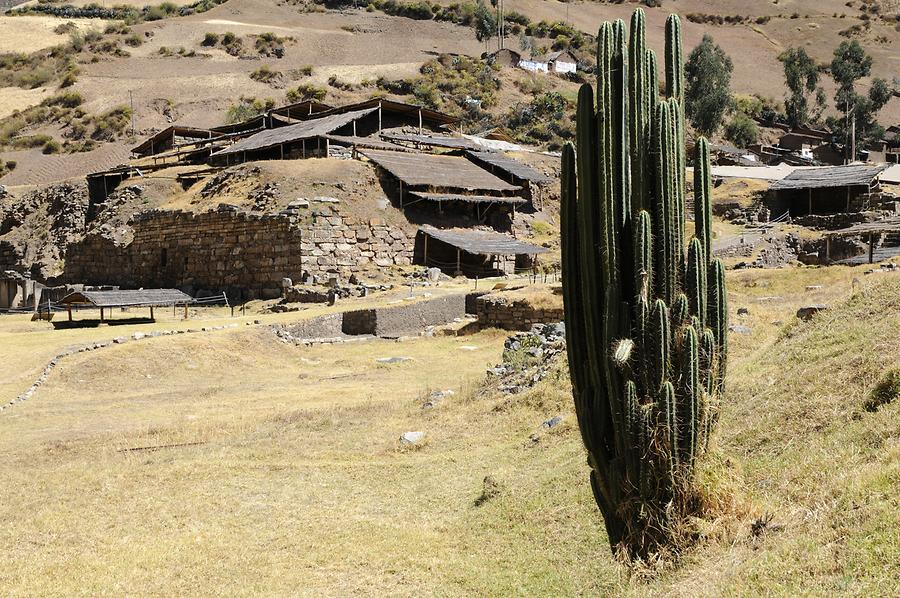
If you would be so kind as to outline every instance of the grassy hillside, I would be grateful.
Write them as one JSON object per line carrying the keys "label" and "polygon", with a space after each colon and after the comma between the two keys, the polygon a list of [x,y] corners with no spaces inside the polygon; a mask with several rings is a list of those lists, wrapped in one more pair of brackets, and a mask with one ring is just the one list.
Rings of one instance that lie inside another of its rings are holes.
{"label": "grassy hillside", "polygon": [[[870,387],[886,368],[897,366],[896,339],[900,330],[900,281],[896,274],[862,275],[864,268],[809,269],[734,273],[729,280],[732,311],[747,306],[750,335],[734,334],[728,399],[717,434],[717,450],[704,475],[713,508],[707,521],[697,523],[702,540],[677,569],[655,567],[632,573],[611,558],[590,491],[563,364],[544,382],[524,393],[509,396],[482,382],[484,369],[498,360],[505,334],[489,331],[473,336],[302,348],[282,345],[261,328],[153,339],[72,357],[61,364],[35,397],[0,414],[0,447],[4,454],[0,514],[3,518],[0,583],[8,596],[96,593],[272,595],[545,595],[607,594],[640,596],[897,595],[900,555],[898,504],[898,403],[868,413],[862,406]],[[52,333],[22,319],[0,319],[0,354],[6,363],[39,338],[46,345],[73,343],[72,333]],[[820,300],[832,307],[806,324],[793,322],[796,307]],[[457,391],[433,410],[422,410],[426,395],[437,388]],[[397,437],[408,429],[427,432],[422,447],[401,447]],[[385,366],[374,359],[389,356],[413,357],[411,361]],[[558,414],[562,425],[544,431],[540,423]],[[109,329],[78,332],[107,338]],[[861,278],[861,288],[851,297],[852,279]]]}

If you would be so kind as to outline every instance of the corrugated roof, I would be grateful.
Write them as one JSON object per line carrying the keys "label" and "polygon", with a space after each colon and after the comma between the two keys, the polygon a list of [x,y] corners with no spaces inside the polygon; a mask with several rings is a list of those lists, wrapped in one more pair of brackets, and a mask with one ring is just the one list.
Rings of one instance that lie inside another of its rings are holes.
{"label": "corrugated roof", "polygon": [[846,228],[833,231],[828,231],[823,234],[826,236],[837,237],[887,233],[896,232],[900,232],[900,219],[891,219],[887,220],[857,224]]}
{"label": "corrugated roof", "polygon": [[367,109],[314,119],[275,129],[265,130],[246,138],[214,154],[216,156],[239,153],[247,151],[256,151],[277,146],[281,144],[327,135],[344,126],[375,111],[375,109]]}
{"label": "corrugated roof", "polygon": [[541,173],[527,165],[498,152],[470,151],[466,153],[477,161],[475,162],[484,162],[507,173],[519,179],[541,184],[546,183],[551,183],[553,179]]}
{"label": "corrugated roof", "polygon": [[455,149],[471,149],[475,150],[480,149],[479,145],[467,139],[458,137],[420,135],[384,132],[380,134],[383,139],[394,141],[420,144],[435,147],[439,147]]}
{"label": "corrugated roof", "polygon": [[407,185],[473,191],[493,191],[498,192],[521,190],[519,186],[512,185],[477,166],[464,157],[423,154],[414,154],[374,150],[366,150],[359,152],[380,166]]}
{"label": "corrugated roof", "polygon": [[126,307],[181,304],[192,302],[192,297],[176,289],[142,289],[140,290],[120,290],[84,291],[71,293],[63,298],[61,302],[67,304],[89,304],[99,307]]}
{"label": "corrugated roof", "polygon": [[372,137],[362,137],[331,135],[324,136],[331,141],[341,144],[353,146],[360,148],[381,149],[396,151],[417,153],[420,151],[413,148],[406,147],[377,139]]}
{"label": "corrugated roof", "polygon": [[470,203],[492,203],[521,204],[528,203],[526,199],[518,196],[508,197],[477,195],[450,194],[417,192],[409,192],[410,196],[430,201],[460,201]]}
{"label": "corrugated roof", "polygon": [[518,240],[511,236],[497,232],[467,229],[438,229],[428,225],[423,225],[419,229],[427,235],[472,254],[485,255],[517,255],[521,254],[534,255],[547,252],[548,249]]}
{"label": "corrugated roof", "polygon": [[882,172],[886,169],[886,165],[847,165],[797,170],[772,185],[771,190],[811,189],[869,185]]}
{"label": "corrugated roof", "polygon": [[130,151],[135,154],[141,154],[149,149],[153,151],[155,143],[176,136],[198,139],[207,139],[219,136],[221,133],[207,129],[176,125],[170,126],[149,137]]}
{"label": "corrugated roof", "polygon": [[[460,119],[441,112],[416,105],[384,99],[374,98],[357,103],[334,108],[319,114],[328,115],[369,108],[377,108],[381,106],[383,111],[409,115],[418,117],[421,112],[423,122],[441,126],[456,124]],[[313,119],[318,115],[314,114]]]}

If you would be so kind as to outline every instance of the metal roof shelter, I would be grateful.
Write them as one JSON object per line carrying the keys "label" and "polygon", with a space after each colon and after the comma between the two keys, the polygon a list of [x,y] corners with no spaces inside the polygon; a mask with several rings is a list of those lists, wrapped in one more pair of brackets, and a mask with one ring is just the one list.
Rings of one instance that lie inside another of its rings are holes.
{"label": "metal roof shelter", "polygon": [[[511,236],[493,231],[462,229],[438,229],[429,225],[424,225],[419,228],[423,238],[422,249],[424,265],[435,264],[450,268],[451,254],[447,254],[447,247],[455,250],[455,273],[462,273],[463,267],[474,268],[477,272],[484,273],[485,258],[489,258],[492,265],[494,258],[513,256],[526,256],[533,259],[548,249],[520,241]],[[429,238],[439,242],[432,250],[432,254],[444,255],[444,261],[429,260]],[[463,260],[463,252],[473,257]],[[487,270],[492,271],[499,269],[492,266]],[[480,262],[472,258],[482,258]]]}
{"label": "metal roof shelter", "polygon": [[154,155],[174,148],[179,145],[194,143],[199,140],[205,140],[220,136],[223,133],[207,129],[174,125],[166,128],[148,138],[131,150],[133,154],[140,156]]}
{"label": "metal roof shelter", "polygon": [[305,100],[295,103],[274,108],[268,114],[274,114],[286,117],[292,119],[298,119],[302,120],[316,114],[333,110],[334,106],[313,100]]}
{"label": "metal roof shelter", "polygon": [[431,190],[443,189],[476,192],[501,192],[519,191],[521,187],[508,183],[479,167],[463,157],[425,154],[414,154],[375,150],[365,150],[360,153],[388,172],[403,184],[412,187],[425,187]]}
{"label": "metal roof shelter", "polygon": [[296,124],[261,131],[213,154],[212,157],[233,155],[270,149],[292,143],[325,136],[359,119],[375,112],[378,108],[371,108],[362,110],[337,114],[300,122]]}
{"label": "metal roof shelter", "polygon": [[855,211],[863,211],[869,208],[870,201],[879,199],[879,176],[888,166],[882,165],[853,164],[849,165],[796,170],[780,180],[774,182],[770,188],[776,200],[784,205],[777,208],[786,208],[794,215],[817,214],[830,214]]}
{"label": "metal roof shelter", "polygon": [[424,225],[419,228],[424,234],[454,246],[469,253],[481,255],[513,255],[517,254],[534,255],[549,252],[546,248],[520,241],[511,236],[496,232],[465,229],[438,229],[429,225]]}
{"label": "metal roof shelter", "polygon": [[448,148],[449,149],[469,149],[476,150],[481,149],[479,145],[471,141],[464,138],[444,136],[435,136],[408,134],[386,132],[379,135],[384,139],[396,142],[411,143],[418,147],[422,146]]}
{"label": "metal roof shelter", "polygon": [[466,155],[475,162],[481,165],[486,165],[491,172],[498,170],[513,178],[513,182],[520,181],[541,184],[546,184],[551,183],[553,179],[541,173],[527,165],[503,154],[498,152],[470,151]]}
{"label": "metal roof shelter", "polygon": [[861,223],[842,229],[832,231],[828,231],[824,233],[826,241],[826,261],[830,261],[831,239],[837,237],[850,237],[863,236],[867,237],[868,251],[868,261],[870,264],[874,262],[874,255],[876,243],[876,236],[880,237],[885,234],[900,234],[900,219],[893,218],[886,220]]}
{"label": "metal roof shelter", "polygon": [[138,290],[93,290],[76,291],[65,296],[61,301],[68,308],[68,319],[72,322],[72,305],[89,305],[100,309],[101,322],[105,321],[105,309],[129,307],[149,307],[152,320],[154,307],[184,305],[187,316],[187,305],[193,301],[190,296],[176,289],[142,289]]}
{"label": "metal roof shelter", "polygon": [[418,150],[391,143],[374,138],[336,135],[326,135],[325,138],[333,142],[343,145],[359,148],[380,149],[403,152],[418,153]]}
{"label": "metal roof shelter", "polygon": [[834,188],[852,186],[869,186],[888,167],[884,165],[860,165],[853,165],[826,167],[796,170],[784,178],[774,183],[770,189],[774,190]]}

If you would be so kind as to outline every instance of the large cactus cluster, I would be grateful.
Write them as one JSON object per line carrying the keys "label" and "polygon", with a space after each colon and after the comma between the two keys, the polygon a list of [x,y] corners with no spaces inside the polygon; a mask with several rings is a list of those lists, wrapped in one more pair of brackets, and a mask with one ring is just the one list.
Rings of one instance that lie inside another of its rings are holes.
{"label": "large cactus cluster", "polygon": [[629,29],[622,20],[602,24],[598,37],[596,93],[590,85],[583,85],[578,95],[576,147],[567,144],[562,157],[562,264],[570,373],[580,429],[589,455],[591,485],[614,549],[621,547],[633,556],[645,556],[670,541],[678,519],[687,512],[696,459],[706,450],[725,374],[727,318],[724,270],[721,261],[711,259],[711,224],[709,147],[705,138],[697,141],[694,172],[695,228],[689,242],[685,237],[685,165],[683,102],[684,78],[680,20],[672,14],[665,29],[665,98],[659,96],[656,54],[646,47],[644,12],[636,10]]}

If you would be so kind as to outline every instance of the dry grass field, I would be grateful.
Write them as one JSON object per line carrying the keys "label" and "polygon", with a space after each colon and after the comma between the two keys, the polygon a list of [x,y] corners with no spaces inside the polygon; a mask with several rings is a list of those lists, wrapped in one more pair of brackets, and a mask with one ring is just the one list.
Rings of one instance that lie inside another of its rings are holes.
{"label": "dry grass field", "polygon": [[[891,596],[900,591],[900,521],[896,489],[900,480],[897,402],[870,414],[861,407],[870,387],[886,368],[898,365],[897,340],[900,330],[900,275],[864,273],[865,267],[735,272],[729,276],[732,321],[750,327],[751,334],[733,334],[728,397],[704,480],[718,507],[703,525],[700,544],[678,567],[629,570],[611,558],[590,491],[563,363],[543,384],[518,395],[504,395],[485,382],[484,369],[499,360],[505,333],[487,331],[468,337],[441,337],[300,348],[282,344],[261,326],[143,340],[66,358],[34,397],[0,413],[2,560],[0,582],[4,595],[366,595]],[[0,318],[1,393],[8,398],[33,378],[13,372],[35,371],[61,347],[142,329],[138,327],[53,331],[17,316]],[[826,302],[831,308],[809,322],[795,322],[794,310],[811,302]],[[457,391],[433,410],[422,410],[423,398],[436,389]],[[411,429],[427,432],[422,447],[402,447],[398,435]],[[222,311],[210,313],[193,327],[231,321]],[[565,419],[554,430],[541,430],[540,423],[557,414]],[[265,323],[303,317],[306,313],[259,317]],[[382,365],[376,358],[408,356],[410,361]],[[495,480],[495,491],[482,496],[485,475]],[[749,315],[736,317],[737,307],[749,308]],[[158,327],[189,325],[163,321]]]}

